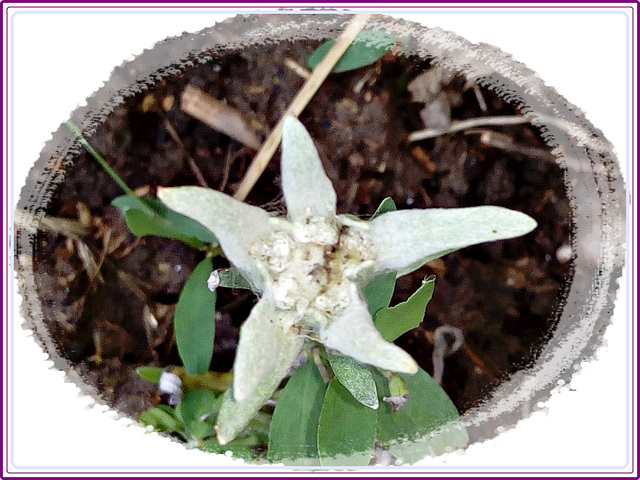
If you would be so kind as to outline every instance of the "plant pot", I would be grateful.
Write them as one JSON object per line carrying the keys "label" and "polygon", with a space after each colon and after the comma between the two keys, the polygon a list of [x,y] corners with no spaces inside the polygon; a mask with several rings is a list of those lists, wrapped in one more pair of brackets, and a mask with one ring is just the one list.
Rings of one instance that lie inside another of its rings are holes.
{"label": "plant pot", "polygon": [[[432,335],[437,326],[452,325],[464,332],[465,347],[446,358],[443,385],[463,414],[472,442],[486,440],[530,413],[561,380],[569,381],[576,364],[592,356],[608,323],[623,260],[624,186],[609,143],[575,109],[525,67],[487,45],[473,45],[450,33],[414,25],[404,42],[406,57],[386,55],[377,66],[330,76],[300,117],[313,136],[341,201],[338,212],[370,216],[384,196],[392,196],[401,207],[445,207],[498,204],[524,211],[538,220],[539,230],[521,239],[473,247],[433,263],[398,284],[395,301],[406,299],[425,275],[437,274],[436,293],[421,327],[398,341],[431,373]],[[61,370],[77,373],[113,408],[132,417],[158,401],[156,389],[134,376],[138,365],[179,363],[171,338],[171,315],[181,287],[202,254],[181,244],[157,238],[135,241],[109,202],[121,192],[90,157],[76,145],[64,124],[44,149],[23,190],[18,209],[73,220],[62,232],[46,225],[35,238],[22,223],[17,231],[16,246],[27,324]],[[131,187],[154,193],[156,186],[196,184],[198,169],[209,186],[233,192],[254,152],[180,112],[179,96],[188,83],[229,103],[252,121],[262,137],[273,126],[304,81],[283,65],[285,55],[302,63],[320,40],[338,35],[348,18],[338,15],[264,15],[235,18],[202,32],[164,41],[114,72],[108,83],[71,116]],[[436,123],[447,110],[457,119],[491,115],[532,115],[531,123],[456,133],[408,144],[407,133],[423,128],[421,117]],[[230,369],[235,335],[253,303],[253,296],[228,291],[222,297],[213,370]],[[277,164],[274,160],[247,201],[280,210]],[[438,91],[422,98],[433,110],[431,114],[403,88],[428,69],[439,72]],[[367,27],[404,33],[408,24],[376,16]],[[77,227],[78,242],[69,231]]]}

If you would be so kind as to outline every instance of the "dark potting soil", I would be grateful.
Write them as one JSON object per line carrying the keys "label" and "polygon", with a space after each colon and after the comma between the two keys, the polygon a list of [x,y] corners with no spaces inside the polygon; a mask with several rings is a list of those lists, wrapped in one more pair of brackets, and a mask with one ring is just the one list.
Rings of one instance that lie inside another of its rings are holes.
{"label": "dark potting soil", "polygon": [[[519,113],[495,94],[466,84],[464,79],[439,72],[425,60],[387,55],[375,65],[329,76],[300,117],[316,142],[328,174],[337,190],[339,212],[370,216],[386,196],[392,197],[400,209],[500,205],[527,213],[539,223],[537,230],[522,238],[474,246],[448,255],[399,280],[392,303],[406,300],[426,275],[436,274],[435,293],[421,326],[397,340],[431,374],[435,328],[446,325],[459,328],[464,336],[464,346],[446,358],[442,385],[462,413],[479,402],[510,374],[531,364],[552,332],[572,270],[566,251],[570,244],[571,214],[561,170],[535,128],[527,124],[473,129],[412,143],[406,141],[410,132],[454,120]],[[40,231],[34,263],[36,282],[50,335],[64,357],[115,409],[134,417],[160,400],[153,385],[137,377],[134,370],[139,365],[180,365],[172,333],[172,317],[181,288],[203,253],[180,242],[153,237],[135,238],[128,230],[120,214],[109,202],[123,193],[87,153],[81,153],[68,171],[46,214],[79,222],[87,230],[78,240],[54,231]],[[180,97],[186,85],[196,86],[242,113],[264,139],[305,81],[284,64],[288,57],[303,65],[317,44],[308,41],[265,45],[221,54],[124,101],[89,140],[133,190],[153,196],[158,186],[197,185],[196,169],[210,187],[232,194],[256,152],[180,111]],[[211,370],[226,371],[232,366],[239,328],[257,298],[247,291],[219,289],[215,348]],[[246,201],[284,214],[279,187],[279,151]],[[224,259],[216,258],[215,267],[227,266]]]}

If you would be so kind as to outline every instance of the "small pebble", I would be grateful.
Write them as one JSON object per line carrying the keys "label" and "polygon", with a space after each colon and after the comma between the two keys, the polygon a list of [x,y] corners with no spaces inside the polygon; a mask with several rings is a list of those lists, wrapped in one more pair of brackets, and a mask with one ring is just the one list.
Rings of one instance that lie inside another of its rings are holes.
{"label": "small pebble", "polygon": [[169,263],[164,262],[160,262],[157,264],[157,268],[160,272],[165,273],[166,273],[170,270],[171,266]]}
{"label": "small pebble", "polygon": [[556,251],[556,258],[559,262],[564,263],[568,262],[572,257],[573,256],[573,252],[571,246],[567,244],[566,244],[562,246]]}
{"label": "small pebble", "polygon": [[147,112],[152,109],[155,103],[155,99],[154,95],[150,93],[145,96],[142,102],[141,107],[142,112]]}
{"label": "small pebble", "polygon": [[168,95],[170,96],[165,97],[162,102],[163,109],[167,112],[171,110],[173,106],[175,101],[175,97],[172,95]]}

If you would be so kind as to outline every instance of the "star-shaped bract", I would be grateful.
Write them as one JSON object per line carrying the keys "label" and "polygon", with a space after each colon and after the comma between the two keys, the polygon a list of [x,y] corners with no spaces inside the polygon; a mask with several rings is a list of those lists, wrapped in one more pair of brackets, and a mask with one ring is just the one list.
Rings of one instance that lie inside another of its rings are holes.
{"label": "star-shaped bract", "polygon": [[486,206],[456,209],[407,210],[388,212],[368,222],[336,213],[336,193],[324,170],[313,141],[301,123],[293,117],[286,117],[283,130],[281,168],[282,188],[287,209],[287,217],[273,217],[263,210],[239,201],[218,191],[197,187],[160,188],[158,197],[171,208],[202,223],[215,234],[226,257],[244,275],[261,297],[242,326],[234,366],[233,388],[227,391],[218,417],[216,429],[219,443],[226,444],[238,435],[277,388],[302,350],[305,338],[311,338],[358,361],[391,371],[411,374],[418,371],[417,363],[403,350],[384,340],[375,327],[361,291],[374,276],[391,271],[406,274],[426,263],[450,252],[473,244],[519,236],[534,229],[537,223],[525,214],[499,207]]}

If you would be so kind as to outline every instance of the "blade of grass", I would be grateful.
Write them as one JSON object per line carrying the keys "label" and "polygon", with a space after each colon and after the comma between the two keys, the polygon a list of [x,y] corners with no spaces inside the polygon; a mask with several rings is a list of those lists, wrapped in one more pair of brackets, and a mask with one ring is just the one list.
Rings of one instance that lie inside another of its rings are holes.
{"label": "blade of grass", "polygon": [[99,164],[103,169],[125,193],[137,199],[142,210],[143,210],[154,216],[158,216],[156,212],[148,205],[139,198],[133,191],[106,161],[102,156],[87,140],[78,126],[70,120],[65,123],[81,144],[92,156]]}

